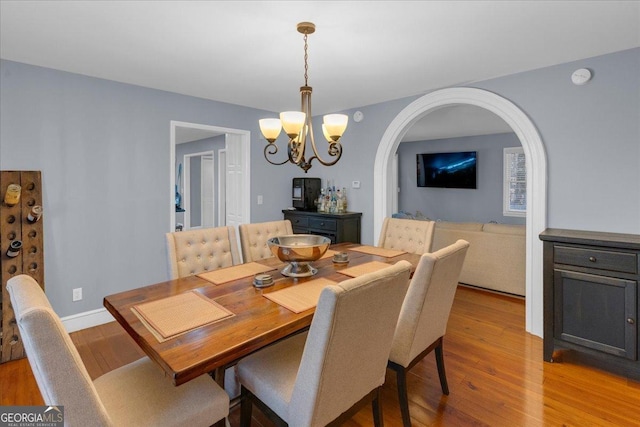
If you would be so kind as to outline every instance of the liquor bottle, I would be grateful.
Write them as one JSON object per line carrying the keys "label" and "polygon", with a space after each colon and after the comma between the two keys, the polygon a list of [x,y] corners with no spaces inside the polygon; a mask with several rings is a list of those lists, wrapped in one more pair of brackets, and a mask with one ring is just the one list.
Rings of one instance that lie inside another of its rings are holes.
{"label": "liquor bottle", "polygon": [[343,211],[346,212],[348,211],[348,201],[347,196],[346,187],[344,187],[342,188],[343,206]]}
{"label": "liquor bottle", "polygon": [[331,187],[328,187],[326,192],[325,195],[325,208],[324,212],[328,212],[327,213],[331,212]]}
{"label": "liquor bottle", "polygon": [[340,189],[338,189],[336,198],[337,200],[337,212],[340,213],[344,212],[344,207],[343,200],[344,202],[343,196]]}
{"label": "liquor bottle", "polygon": [[334,187],[332,191],[331,198],[330,212],[332,213],[336,213],[337,211],[337,195]]}
{"label": "liquor bottle", "polygon": [[318,212],[325,212],[325,191],[323,187],[321,190],[321,192],[318,198],[317,204],[317,208]]}

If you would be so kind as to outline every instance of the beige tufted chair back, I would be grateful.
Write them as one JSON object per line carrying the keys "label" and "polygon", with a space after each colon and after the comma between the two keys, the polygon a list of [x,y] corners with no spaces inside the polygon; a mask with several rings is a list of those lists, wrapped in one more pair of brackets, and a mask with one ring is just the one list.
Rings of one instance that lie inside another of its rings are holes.
{"label": "beige tufted chair back", "polygon": [[169,279],[175,279],[234,265],[241,263],[234,227],[224,226],[225,227],[209,228],[192,230],[170,233],[166,234]]}
{"label": "beige tufted chair back", "polygon": [[420,254],[430,252],[432,244],[435,228],[435,222],[433,221],[392,218],[385,218],[379,239],[378,246],[389,249],[402,250],[411,253]]}
{"label": "beige tufted chair back", "polygon": [[288,220],[277,221],[249,224],[240,224],[239,229],[240,237],[243,259],[245,263],[272,257],[273,256],[267,244],[267,240],[273,237],[293,234],[292,223]]}

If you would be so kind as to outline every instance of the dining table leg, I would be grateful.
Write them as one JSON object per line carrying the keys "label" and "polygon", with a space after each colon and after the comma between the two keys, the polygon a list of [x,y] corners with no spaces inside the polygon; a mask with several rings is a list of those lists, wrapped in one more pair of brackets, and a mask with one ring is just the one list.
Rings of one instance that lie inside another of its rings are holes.
{"label": "dining table leg", "polygon": [[225,368],[223,367],[219,367],[215,369],[213,377],[215,381],[218,385],[224,389],[225,385]]}

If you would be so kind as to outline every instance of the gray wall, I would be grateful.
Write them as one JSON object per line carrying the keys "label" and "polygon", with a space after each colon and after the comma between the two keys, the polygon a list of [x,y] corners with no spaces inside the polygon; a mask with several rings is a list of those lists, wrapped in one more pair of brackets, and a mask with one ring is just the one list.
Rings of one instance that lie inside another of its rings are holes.
{"label": "gray wall", "polygon": [[[623,51],[475,83],[469,86],[490,91],[514,103],[529,117],[540,134],[547,154],[547,223],[549,227],[640,234],[640,95],[640,48]],[[419,97],[415,96],[390,102],[352,109],[349,114],[359,110],[364,113],[364,120],[359,123],[350,122],[345,137],[346,167],[333,167],[332,174],[336,181],[347,182],[357,179],[362,181],[362,189],[351,191],[352,200],[350,209],[363,211],[362,240],[366,243],[376,243],[379,237],[373,235],[373,192],[372,185],[375,154],[386,128],[402,109]],[[589,68],[594,78],[584,86],[572,85],[570,75],[578,68]],[[362,87],[374,87],[374,82],[365,82]]]}
{"label": "gray wall", "polygon": [[[436,220],[467,222],[487,222],[492,221],[509,224],[525,224],[525,217],[503,216],[502,202],[503,192],[503,147],[521,147],[520,141],[514,133],[500,134],[476,136],[425,141],[405,142],[398,147],[398,171],[400,191],[398,201],[400,210],[414,214],[419,211],[429,218]],[[477,189],[417,188],[416,163],[416,153],[453,152],[457,151],[477,151]]]}
{"label": "gray wall", "polygon": [[[275,115],[267,112],[6,61],[0,61],[0,168],[4,170],[42,170],[44,195],[45,273],[47,292],[56,311],[63,316],[100,308],[105,295],[166,279],[164,233],[170,230],[168,207],[174,192],[169,187],[169,142],[170,120],[175,120],[251,131],[251,221],[256,222],[282,218],[281,208],[290,205],[291,177],[305,175],[294,166],[272,166],[264,161],[257,119]],[[545,146],[548,163],[548,226],[555,227],[640,234],[640,98],[640,48],[475,83],[474,87],[489,90],[515,103],[535,123]],[[416,99],[419,95],[351,110],[349,114],[361,109],[365,117],[359,124],[351,121],[343,139],[345,152],[339,164],[328,169],[316,163],[307,175],[333,180],[341,186],[347,183],[350,210],[363,212],[362,242],[376,243],[373,231],[373,166],[377,147],[388,125],[404,107]],[[572,86],[569,76],[576,68],[590,68],[595,78],[585,86]],[[72,287],[84,287],[84,301],[71,303]],[[376,82],[364,80],[359,90],[374,90]],[[361,180],[361,189],[349,189],[352,180]],[[264,195],[264,205],[256,205],[256,195]]]}
{"label": "gray wall", "polygon": [[[251,131],[251,163],[256,166],[251,175],[251,221],[257,222],[283,218],[280,209],[290,203],[289,187],[295,168],[270,167],[264,163],[257,120],[273,113],[191,97],[2,60],[0,66],[0,170],[42,170],[43,185],[45,276],[47,294],[59,315],[64,316],[101,308],[104,295],[165,280],[167,275],[164,233],[172,230],[169,208],[174,193],[170,185],[170,174],[175,173],[170,162],[170,124],[172,120]],[[83,287],[83,301],[72,303],[72,288]],[[265,204],[258,206],[253,191],[264,193]]]}

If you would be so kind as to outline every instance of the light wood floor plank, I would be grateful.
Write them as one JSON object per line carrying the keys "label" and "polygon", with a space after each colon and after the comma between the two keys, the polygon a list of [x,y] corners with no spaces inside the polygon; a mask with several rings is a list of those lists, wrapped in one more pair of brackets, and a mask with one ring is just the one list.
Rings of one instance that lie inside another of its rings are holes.
{"label": "light wood floor plank", "polygon": [[[522,298],[499,295],[460,286],[457,292],[444,342],[445,362],[450,391],[450,396],[442,396],[433,353],[429,355],[409,372],[408,379],[410,409],[414,427],[445,426],[640,426],[640,383],[589,367],[566,363],[547,363],[542,361],[542,340],[524,332],[525,305]],[[139,358],[144,354],[116,322],[70,334],[92,378]],[[0,365],[0,405],[39,405],[43,403],[27,361],[23,359]],[[385,426],[402,426],[397,400],[395,375],[389,370],[382,395]],[[371,411],[368,406],[346,423],[348,427],[367,427],[373,425]],[[258,410],[254,410],[254,426],[267,427],[271,425]],[[239,412],[236,407],[229,418],[232,426],[239,425]]]}

